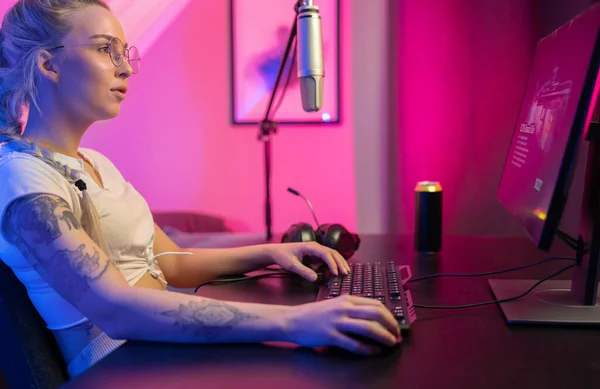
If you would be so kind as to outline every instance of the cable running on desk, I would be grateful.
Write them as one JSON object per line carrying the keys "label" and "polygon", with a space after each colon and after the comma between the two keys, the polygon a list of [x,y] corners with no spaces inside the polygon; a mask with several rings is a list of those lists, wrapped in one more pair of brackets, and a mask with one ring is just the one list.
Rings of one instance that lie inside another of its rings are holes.
{"label": "cable running on desk", "polygon": [[501,303],[513,301],[521,298],[525,296],[534,290],[538,286],[544,282],[560,274],[573,267],[578,266],[577,264],[572,264],[538,281],[531,287],[526,291],[520,295],[509,298],[478,303],[462,305],[450,306],[435,306],[414,304],[413,306],[417,308],[432,309],[459,309],[477,307],[481,306]]}
{"label": "cable running on desk", "polygon": [[280,278],[285,277],[289,277],[294,275],[294,273],[283,272],[281,271],[272,272],[250,276],[246,276],[231,278],[227,278],[217,279],[205,282],[199,285],[195,288],[194,293],[196,293],[202,286],[209,285],[218,285],[238,282],[269,277],[276,277]]}
{"label": "cable running on desk", "polygon": [[547,262],[561,260],[565,260],[576,261],[576,259],[572,257],[555,257],[549,258],[530,264],[524,265],[518,267],[502,270],[480,273],[450,273],[436,274],[422,277],[412,278],[405,283],[411,283],[419,281],[441,277],[475,277],[500,274],[524,269],[530,267],[536,266]]}

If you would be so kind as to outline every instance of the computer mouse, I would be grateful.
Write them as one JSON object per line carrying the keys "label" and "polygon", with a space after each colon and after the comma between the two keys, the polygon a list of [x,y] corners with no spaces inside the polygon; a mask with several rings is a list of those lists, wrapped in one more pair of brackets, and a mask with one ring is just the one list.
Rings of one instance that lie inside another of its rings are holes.
{"label": "computer mouse", "polygon": [[370,337],[353,334],[350,334],[346,333],[346,335],[360,342],[365,344],[370,345],[378,346],[382,348],[391,348],[395,347],[399,344],[397,343],[394,345],[390,346],[386,344],[381,343],[374,339]]}
{"label": "computer mouse", "polygon": [[[358,335],[353,333],[349,333],[343,332],[348,336],[359,341],[364,344],[376,346],[380,348],[380,351],[376,355],[389,352],[397,349],[400,343],[396,343],[395,345],[391,346],[386,345],[379,342],[369,337]],[[357,355],[345,349],[338,347],[330,347],[330,350],[337,354],[341,353],[345,355]]]}

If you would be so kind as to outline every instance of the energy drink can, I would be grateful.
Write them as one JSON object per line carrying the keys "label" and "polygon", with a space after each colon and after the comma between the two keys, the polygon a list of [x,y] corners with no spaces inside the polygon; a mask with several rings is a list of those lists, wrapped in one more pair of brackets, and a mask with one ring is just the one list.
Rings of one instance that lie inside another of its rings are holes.
{"label": "energy drink can", "polygon": [[415,250],[422,253],[433,254],[441,251],[442,245],[442,188],[439,182],[429,181],[422,181],[417,183],[415,190]]}

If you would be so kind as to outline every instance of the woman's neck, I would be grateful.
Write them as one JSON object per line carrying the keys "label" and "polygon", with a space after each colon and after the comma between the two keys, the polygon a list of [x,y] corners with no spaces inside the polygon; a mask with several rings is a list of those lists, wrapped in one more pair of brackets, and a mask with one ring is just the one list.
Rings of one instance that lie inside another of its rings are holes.
{"label": "woman's neck", "polygon": [[[23,136],[32,140],[38,143],[43,147],[53,151],[59,153],[79,159],[78,152],[79,146],[83,135],[89,126],[83,125],[82,123],[75,125],[73,120],[69,120],[64,117],[60,117],[55,114],[41,116],[36,109],[30,110]],[[45,112],[53,112],[49,110]]]}

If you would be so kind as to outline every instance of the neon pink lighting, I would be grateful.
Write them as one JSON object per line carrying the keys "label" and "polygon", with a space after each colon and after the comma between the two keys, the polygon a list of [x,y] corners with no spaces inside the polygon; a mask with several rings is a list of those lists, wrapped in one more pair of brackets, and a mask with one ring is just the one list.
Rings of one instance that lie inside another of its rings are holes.
{"label": "neon pink lighting", "polygon": [[191,0],[106,0],[114,14],[118,17],[124,28],[128,41],[139,49],[142,55],[148,51],[154,42],[158,39],[165,29],[171,25],[180,13],[186,9]]}

